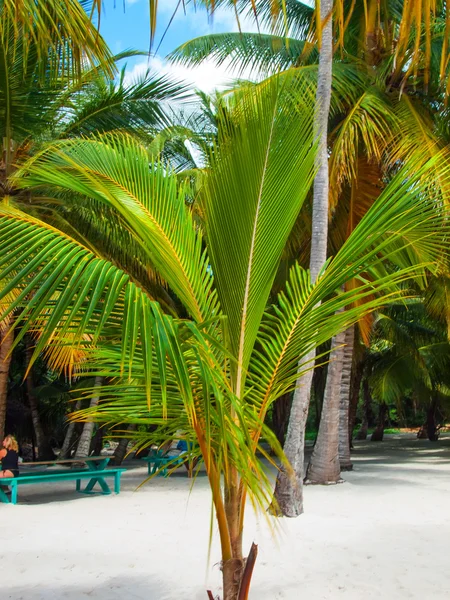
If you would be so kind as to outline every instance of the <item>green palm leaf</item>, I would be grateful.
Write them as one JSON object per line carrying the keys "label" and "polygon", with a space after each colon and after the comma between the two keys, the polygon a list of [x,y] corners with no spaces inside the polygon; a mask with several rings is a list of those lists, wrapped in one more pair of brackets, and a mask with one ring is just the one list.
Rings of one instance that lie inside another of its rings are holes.
{"label": "green palm leaf", "polygon": [[[413,177],[409,167],[404,169],[383,192],[352,233],[334,258],[327,264],[315,285],[311,286],[307,272],[297,265],[292,269],[286,291],[279,295],[277,304],[265,313],[250,364],[252,370],[247,383],[248,396],[264,414],[272,401],[293,388],[298,377],[298,361],[312,350],[364,316],[404,293],[402,283],[411,278],[422,278],[424,269],[439,271],[440,263],[446,260],[447,236],[446,210],[438,189],[434,195],[425,182],[427,170],[419,168]],[[345,292],[339,292],[345,283],[356,278],[360,285]],[[429,160],[425,168],[432,172],[436,167],[435,160]],[[442,176],[448,180],[449,168],[442,170]]]}
{"label": "green palm leaf", "polygon": [[103,78],[97,77],[87,85],[83,91],[76,96],[76,102],[71,102],[68,114],[71,118],[64,125],[59,134],[60,138],[97,133],[103,133],[114,130],[129,131],[142,136],[148,140],[154,130],[170,125],[170,119],[164,107],[164,103],[185,99],[187,95],[185,86],[172,81],[166,77],[155,76],[148,71],[128,86],[125,82],[125,67],[117,83],[107,81]]}
{"label": "green palm leaf", "polygon": [[267,74],[283,70],[307,62],[317,62],[317,51],[305,53],[305,41],[276,35],[257,33],[236,33],[232,32],[212,34],[193,39],[180,46],[169,55],[169,59],[174,62],[191,66],[198,65],[208,59],[219,65],[225,62],[230,69],[235,69],[239,75],[248,70],[252,73]]}
{"label": "green palm leaf", "polygon": [[195,320],[202,321],[217,313],[217,300],[212,288],[212,278],[208,268],[208,260],[203,248],[201,233],[194,228],[191,214],[185,203],[186,190],[162,164],[149,166],[150,159],[147,150],[132,138],[122,135],[60,142],[39,154],[20,171],[16,179],[18,185],[29,187],[52,185],[55,189],[75,192],[94,199],[112,208],[120,217],[148,257],[149,262],[157,268],[162,278],[168,282]]}
{"label": "green palm leaf", "polygon": [[314,161],[312,121],[312,107],[306,94],[303,101],[300,89],[279,86],[277,82],[272,82],[251,93],[243,94],[237,103],[233,120],[222,123],[220,139],[211,157],[211,168],[204,180],[200,202],[204,212],[209,254],[222,308],[228,319],[231,350],[238,361],[236,389],[240,389],[267,300],[284,246],[312,182],[314,171]]}
{"label": "green palm leaf", "polygon": [[[0,36],[10,55],[14,56],[17,43],[25,48],[24,61],[28,60],[27,49],[34,48],[37,53],[40,77],[46,79],[51,72],[51,79],[79,77],[85,63],[97,64],[111,77],[114,73],[115,68],[110,50],[96,28],[95,24],[78,0],[49,0],[45,2],[35,2],[35,0],[2,0],[0,7]],[[92,8],[100,10],[100,3],[96,0],[90,4]],[[16,33],[13,39],[9,34],[12,27]]]}

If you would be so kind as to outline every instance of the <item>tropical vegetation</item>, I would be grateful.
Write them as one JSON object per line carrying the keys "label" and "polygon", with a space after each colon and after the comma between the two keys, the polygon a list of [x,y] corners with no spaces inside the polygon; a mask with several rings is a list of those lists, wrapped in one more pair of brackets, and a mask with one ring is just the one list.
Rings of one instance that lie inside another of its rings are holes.
{"label": "tropical vegetation", "polygon": [[[101,4],[52,0],[48,12],[31,2],[0,2],[2,67],[0,77],[3,150],[0,208],[0,429],[3,425],[14,378],[27,380],[27,395],[39,456],[53,452],[41,424],[43,405],[59,405],[59,419],[72,412],[62,453],[70,453],[76,422],[85,424],[78,434],[77,456],[91,452],[94,423],[126,443],[132,439],[137,450],[160,445],[182,435],[206,467],[221,544],[224,600],[247,599],[256,550],[246,559],[242,543],[246,506],[294,517],[302,512],[303,457],[311,384],[316,394],[319,430],[308,477],[318,483],[338,480],[341,466],[349,464],[350,443],[359,405],[363,429],[369,425],[371,396],[380,404],[380,426],[383,431],[389,406],[400,415],[409,402],[424,406],[429,439],[438,439],[437,411],[446,405],[448,346],[448,162],[446,126],[447,20],[444,4],[433,3],[431,22],[418,10],[401,23],[403,5],[381,14],[379,3],[368,3],[368,10],[342,3],[322,3],[314,26],[312,10],[296,0],[287,1],[277,14],[270,0],[236,5],[272,27],[272,34],[226,34],[192,41],[176,52],[174,58],[195,64],[211,55],[263,73],[258,83],[243,83],[212,101],[203,94],[197,112],[187,118],[167,109],[167,100],[181,103],[188,93],[184,85],[148,73],[130,85],[115,64],[129,55],[112,56],[93,23]],[[277,436],[271,426],[279,402],[291,405],[288,429]],[[35,377],[45,384],[47,401],[39,403]],[[201,152],[202,164],[194,160],[186,138]],[[273,494],[272,468],[278,480]],[[76,403],[67,403],[69,388]]]}

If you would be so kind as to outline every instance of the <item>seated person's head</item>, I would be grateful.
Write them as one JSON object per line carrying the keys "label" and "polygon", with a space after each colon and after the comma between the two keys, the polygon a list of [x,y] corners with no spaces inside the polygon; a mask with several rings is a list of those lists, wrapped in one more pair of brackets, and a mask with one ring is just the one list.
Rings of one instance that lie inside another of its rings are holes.
{"label": "seated person's head", "polygon": [[4,438],[3,443],[3,447],[8,450],[12,450],[18,452],[18,444],[14,436],[10,435],[8,435]]}

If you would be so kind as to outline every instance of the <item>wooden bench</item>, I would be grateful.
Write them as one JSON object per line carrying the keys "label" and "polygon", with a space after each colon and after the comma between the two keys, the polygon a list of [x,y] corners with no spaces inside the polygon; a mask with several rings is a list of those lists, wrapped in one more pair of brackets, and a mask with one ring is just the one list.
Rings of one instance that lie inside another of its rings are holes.
{"label": "wooden bench", "polygon": [[[72,480],[76,481],[76,491],[87,494],[94,493],[93,489],[96,484],[100,486],[102,494],[111,494],[111,490],[105,480],[108,477],[114,477],[114,490],[116,494],[120,493],[120,480],[121,474],[127,469],[119,468],[115,468],[107,469],[106,466],[109,461],[109,457],[89,457],[81,459],[55,460],[55,461],[24,464],[28,466],[62,464],[76,464],[85,463],[88,467],[83,469],[79,468],[74,469],[39,471],[25,467],[18,477],[6,478],[2,478],[0,484],[11,486],[11,501],[8,496],[0,487],[0,502],[16,504],[18,495],[18,486],[24,485]],[[81,480],[89,480],[85,489],[81,490]]]}

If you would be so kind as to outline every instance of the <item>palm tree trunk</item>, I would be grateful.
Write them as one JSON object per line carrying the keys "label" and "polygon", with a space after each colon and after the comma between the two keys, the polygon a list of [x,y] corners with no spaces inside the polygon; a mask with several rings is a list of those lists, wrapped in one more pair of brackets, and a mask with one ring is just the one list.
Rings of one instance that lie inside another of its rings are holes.
{"label": "palm tree trunk", "polygon": [[[319,429],[322,410],[327,377],[328,365],[324,364],[322,358],[316,358],[312,384],[312,388],[311,392],[313,396],[315,405],[315,426],[317,430]],[[331,351],[331,339],[329,343],[319,346],[316,351],[316,355],[322,356]]]}
{"label": "palm tree trunk", "polygon": [[223,592],[224,596],[223,600],[238,600],[239,589],[245,563],[243,555],[242,542],[242,530],[240,526],[240,509],[244,510],[242,503],[242,494],[239,489],[239,483],[237,471],[234,467],[231,467],[229,473],[228,480],[225,484],[224,489],[224,506],[231,548],[231,556],[228,560],[224,561],[222,566],[223,574]]}
{"label": "palm tree trunk", "polygon": [[103,448],[103,442],[104,434],[105,430],[104,427],[98,427],[97,431],[92,441],[91,446],[90,453],[95,456],[100,456],[101,452]]}
{"label": "palm tree trunk", "polygon": [[350,454],[349,423],[350,393],[353,358],[354,350],[355,326],[350,326],[345,333],[345,346],[343,349],[343,356],[342,371],[340,391],[339,433],[339,461],[341,470],[352,470],[353,466]]}
{"label": "palm tree trunk", "polygon": [[[297,381],[297,387],[294,393],[285,444],[283,449],[292,470],[291,474],[282,464],[278,473],[274,494],[274,501],[270,508],[271,512],[280,516],[295,517],[303,513],[303,493],[304,459],[305,431],[309,405],[313,370],[311,369]],[[314,357],[314,351],[305,358],[313,363]]]}
{"label": "palm tree trunk", "polygon": [[317,440],[311,457],[306,476],[308,483],[319,484],[336,483],[340,481],[339,444],[340,394],[343,358],[343,346],[346,332],[342,331],[333,338],[332,345],[332,356],[328,369],[328,373],[321,419]]}
{"label": "palm tree trunk", "polygon": [[14,336],[12,331],[10,335],[6,335],[6,331],[0,330],[0,440],[3,440],[5,433],[5,427],[7,403],[7,398],[9,375],[9,371],[11,360],[11,356],[10,351],[13,344]]}
{"label": "palm tree trunk", "polygon": [[[74,436],[76,423],[74,421],[70,421],[68,426],[62,447],[59,456],[61,458],[67,458],[70,456],[70,452],[72,445],[72,441]],[[81,400],[78,400],[75,406],[75,411],[80,410],[81,406]]]}
{"label": "palm tree trunk", "polygon": [[30,367],[33,350],[32,342],[29,336],[25,336],[25,349],[27,370],[26,381],[26,386],[29,405],[37,448],[37,456],[38,460],[50,460],[54,458],[54,454],[51,446],[42,426],[37,399],[34,392],[33,373],[32,367]]}
{"label": "palm tree trunk", "polygon": [[353,447],[352,441],[356,418],[356,416],[359,400],[362,379],[364,371],[364,360],[356,357],[354,352],[354,360],[352,368],[351,383],[349,406],[349,420],[348,435],[350,448]]}
{"label": "palm tree trunk", "polygon": [[387,407],[386,403],[382,403],[379,407],[378,421],[375,429],[372,434],[371,439],[372,442],[377,442],[383,440],[385,424],[386,423]]}
{"label": "palm tree trunk", "polygon": [[278,398],[273,405],[272,421],[273,431],[277,438],[281,446],[284,446],[286,435],[292,401],[292,393],[287,393]]}
{"label": "palm tree trunk", "polygon": [[439,436],[438,429],[436,423],[436,413],[438,401],[436,392],[434,392],[427,411],[427,417],[426,426],[427,436],[429,440],[434,442],[439,440]]}
{"label": "palm tree trunk", "polygon": [[[316,100],[315,129],[318,148],[316,161],[317,173],[314,182],[311,250],[310,263],[310,280],[314,283],[327,257],[329,190],[328,157],[327,146],[328,122],[331,93],[333,44],[332,21],[333,0],[316,0],[320,7],[323,24],[318,73]],[[279,511],[285,516],[295,517],[303,513],[303,491],[305,430],[309,406],[313,371],[311,370],[298,380],[294,394],[284,451],[295,475],[290,477],[282,468],[278,475],[274,495]],[[312,351],[305,359],[312,362],[315,356]]]}
{"label": "palm tree trunk", "polygon": [[366,376],[363,382],[363,414],[362,423],[359,431],[355,438],[358,440],[366,440],[367,438],[369,421],[371,409],[371,398],[369,384]]}
{"label": "palm tree trunk", "polygon": [[[92,435],[94,427],[94,421],[89,421],[84,424],[82,433],[80,437],[75,455],[76,458],[80,458],[88,456],[90,450]],[[100,395],[100,390],[103,381],[103,377],[97,376],[94,383],[94,389],[90,404],[90,408],[97,406],[99,401]],[[98,390],[98,393],[95,391]]]}
{"label": "palm tree trunk", "polygon": [[[115,466],[121,465],[125,457],[128,445],[130,438],[121,438],[116,449],[114,453],[113,461]],[[137,426],[134,424],[130,424],[127,429],[129,432],[135,431]]]}

